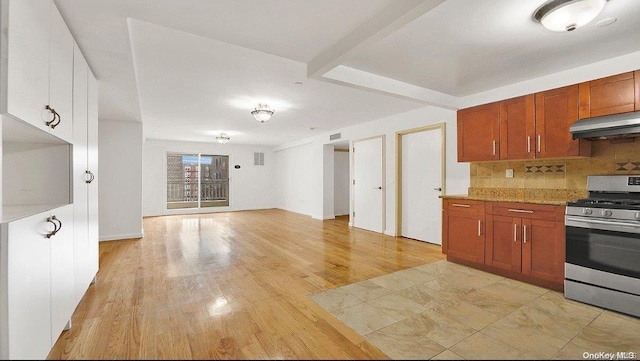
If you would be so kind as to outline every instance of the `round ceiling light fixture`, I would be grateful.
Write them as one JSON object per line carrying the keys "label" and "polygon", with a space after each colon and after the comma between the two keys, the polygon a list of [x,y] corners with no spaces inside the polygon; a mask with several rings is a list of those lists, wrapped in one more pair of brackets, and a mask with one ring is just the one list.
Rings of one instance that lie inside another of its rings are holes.
{"label": "round ceiling light fixture", "polygon": [[221,144],[227,144],[230,139],[230,138],[227,134],[223,133],[220,133],[220,135],[216,137],[216,140]]}
{"label": "round ceiling light fixture", "polygon": [[251,113],[256,120],[262,123],[266,122],[267,121],[271,118],[275,111],[265,104],[258,104],[258,108],[257,106]]}
{"label": "round ceiling light fixture", "polygon": [[533,15],[534,20],[540,23],[546,28],[552,31],[560,32],[567,31],[572,31],[590,22],[599,15],[608,0],[551,0],[546,2],[535,11]]}

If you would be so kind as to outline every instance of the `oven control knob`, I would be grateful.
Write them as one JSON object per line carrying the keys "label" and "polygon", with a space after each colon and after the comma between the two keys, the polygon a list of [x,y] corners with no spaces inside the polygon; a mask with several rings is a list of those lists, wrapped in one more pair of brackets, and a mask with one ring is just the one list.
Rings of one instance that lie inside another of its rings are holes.
{"label": "oven control knob", "polygon": [[587,215],[591,215],[593,211],[592,210],[591,208],[583,208],[582,210],[582,214]]}
{"label": "oven control knob", "polygon": [[612,211],[607,209],[605,209],[601,211],[601,215],[606,217],[610,217],[612,215]]}

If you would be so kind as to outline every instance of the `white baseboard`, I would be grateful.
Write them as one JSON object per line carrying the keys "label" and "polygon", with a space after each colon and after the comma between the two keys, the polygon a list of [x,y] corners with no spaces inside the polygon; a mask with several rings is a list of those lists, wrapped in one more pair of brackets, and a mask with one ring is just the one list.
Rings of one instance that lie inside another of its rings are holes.
{"label": "white baseboard", "polygon": [[143,233],[134,233],[132,234],[122,234],[118,235],[102,236],[99,239],[100,242],[105,241],[121,240],[128,239],[134,239],[141,238],[143,237]]}

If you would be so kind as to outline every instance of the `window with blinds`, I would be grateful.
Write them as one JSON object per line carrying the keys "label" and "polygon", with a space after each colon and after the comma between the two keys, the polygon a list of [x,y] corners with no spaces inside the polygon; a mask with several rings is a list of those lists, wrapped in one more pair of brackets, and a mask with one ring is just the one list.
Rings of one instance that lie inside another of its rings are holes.
{"label": "window with blinds", "polygon": [[194,208],[229,206],[229,157],[224,155],[191,154],[185,153],[167,153],[167,209]]}

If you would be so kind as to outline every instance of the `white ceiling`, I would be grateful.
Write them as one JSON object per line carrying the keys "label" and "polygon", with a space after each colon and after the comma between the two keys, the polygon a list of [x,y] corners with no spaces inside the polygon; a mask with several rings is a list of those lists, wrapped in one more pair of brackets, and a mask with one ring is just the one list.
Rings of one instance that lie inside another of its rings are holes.
{"label": "white ceiling", "polygon": [[[201,141],[212,141],[221,130],[229,134],[233,143],[275,145],[421,107],[428,103],[451,107],[453,99],[640,50],[640,0],[610,0],[597,20],[610,16],[619,18],[611,27],[598,28],[591,24],[570,33],[552,33],[533,21],[530,14],[545,0],[515,1],[509,0],[125,0],[54,0],[100,82],[100,120],[142,121],[146,138]],[[355,81],[349,86],[335,84],[323,76],[341,69],[363,76],[410,85],[432,96],[430,101],[388,95],[392,90],[368,91]],[[254,121],[249,112],[260,102],[270,104],[276,111],[272,120],[263,124]]]}

